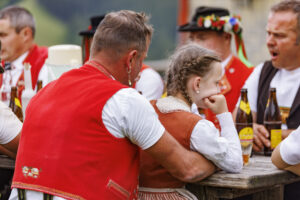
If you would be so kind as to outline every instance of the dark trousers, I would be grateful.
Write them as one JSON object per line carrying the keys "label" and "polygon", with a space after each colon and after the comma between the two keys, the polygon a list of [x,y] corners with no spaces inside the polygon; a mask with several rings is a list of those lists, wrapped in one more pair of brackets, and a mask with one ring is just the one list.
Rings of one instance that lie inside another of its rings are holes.
{"label": "dark trousers", "polygon": [[[284,200],[300,200],[300,181],[293,183],[286,185],[285,184],[284,191]],[[247,195],[247,196],[236,198],[233,199],[235,200],[252,200],[252,195]]]}
{"label": "dark trousers", "polygon": [[11,192],[11,183],[14,171],[15,170],[9,169],[1,169],[0,167],[0,191],[1,195],[0,200],[8,200],[9,197]]}

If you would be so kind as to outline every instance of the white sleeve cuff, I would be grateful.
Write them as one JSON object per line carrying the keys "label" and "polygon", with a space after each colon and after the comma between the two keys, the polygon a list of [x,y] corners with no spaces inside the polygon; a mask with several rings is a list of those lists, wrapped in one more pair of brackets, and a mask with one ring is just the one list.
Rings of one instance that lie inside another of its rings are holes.
{"label": "white sleeve cuff", "polygon": [[[232,114],[229,112],[224,112],[226,113],[222,113],[215,116],[218,118],[220,126],[222,130],[229,128],[231,128],[229,129],[235,128],[234,122],[233,121]],[[228,133],[227,131],[225,132],[226,131],[222,132],[224,131],[220,132],[223,134]],[[224,135],[223,135],[221,136],[226,136]]]}
{"label": "white sleeve cuff", "polygon": [[300,149],[299,145],[300,137],[300,126],[297,130],[292,132],[285,140],[281,142],[280,147],[280,154],[283,160],[284,161],[288,164],[290,165],[294,165],[300,163]]}

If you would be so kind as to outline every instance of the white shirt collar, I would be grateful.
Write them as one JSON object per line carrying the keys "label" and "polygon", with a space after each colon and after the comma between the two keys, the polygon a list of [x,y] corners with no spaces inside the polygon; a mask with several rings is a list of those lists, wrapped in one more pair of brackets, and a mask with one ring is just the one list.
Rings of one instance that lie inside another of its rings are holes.
{"label": "white shirt collar", "polygon": [[24,67],[23,62],[27,56],[29,52],[28,51],[26,52],[20,56],[15,60],[12,62],[12,67],[13,65],[16,69],[23,70]]}

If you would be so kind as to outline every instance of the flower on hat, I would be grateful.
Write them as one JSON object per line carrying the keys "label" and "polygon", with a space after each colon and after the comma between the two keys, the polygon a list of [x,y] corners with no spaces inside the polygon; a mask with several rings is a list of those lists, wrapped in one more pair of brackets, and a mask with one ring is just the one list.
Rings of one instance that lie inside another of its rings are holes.
{"label": "flower on hat", "polygon": [[224,16],[220,17],[216,16],[214,14],[205,17],[201,16],[198,18],[197,23],[199,27],[205,27],[205,28],[219,31],[222,30],[225,32],[229,33],[233,33],[238,34],[241,30],[240,16],[234,15],[236,16]]}

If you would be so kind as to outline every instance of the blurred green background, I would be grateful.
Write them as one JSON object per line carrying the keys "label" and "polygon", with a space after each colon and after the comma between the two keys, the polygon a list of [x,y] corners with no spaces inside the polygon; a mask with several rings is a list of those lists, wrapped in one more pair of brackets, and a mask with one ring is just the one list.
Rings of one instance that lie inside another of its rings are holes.
{"label": "blurred green background", "polygon": [[81,37],[77,34],[82,30],[87,29],[90,24],[89,18],[96,15],[104,14],[111,11],[115,11],[123,9],[127,9],[145,13],[151,16],[150,21],[154,28],[155,29],[151,45],[149,50],[147,59],[152,60],[162,59],[167,57],[172,52],[176,45],[176,30],[178,3],[176,0],[153,0],[149,1],[145,0],[111,0],[109,1],[101,0],[23,0],[0,0],[0,9],[6,6],[17,4],[25,7],[31,11],[36,21],[36,44],[48,46],[60,44],[74,44],[81,45]]}

